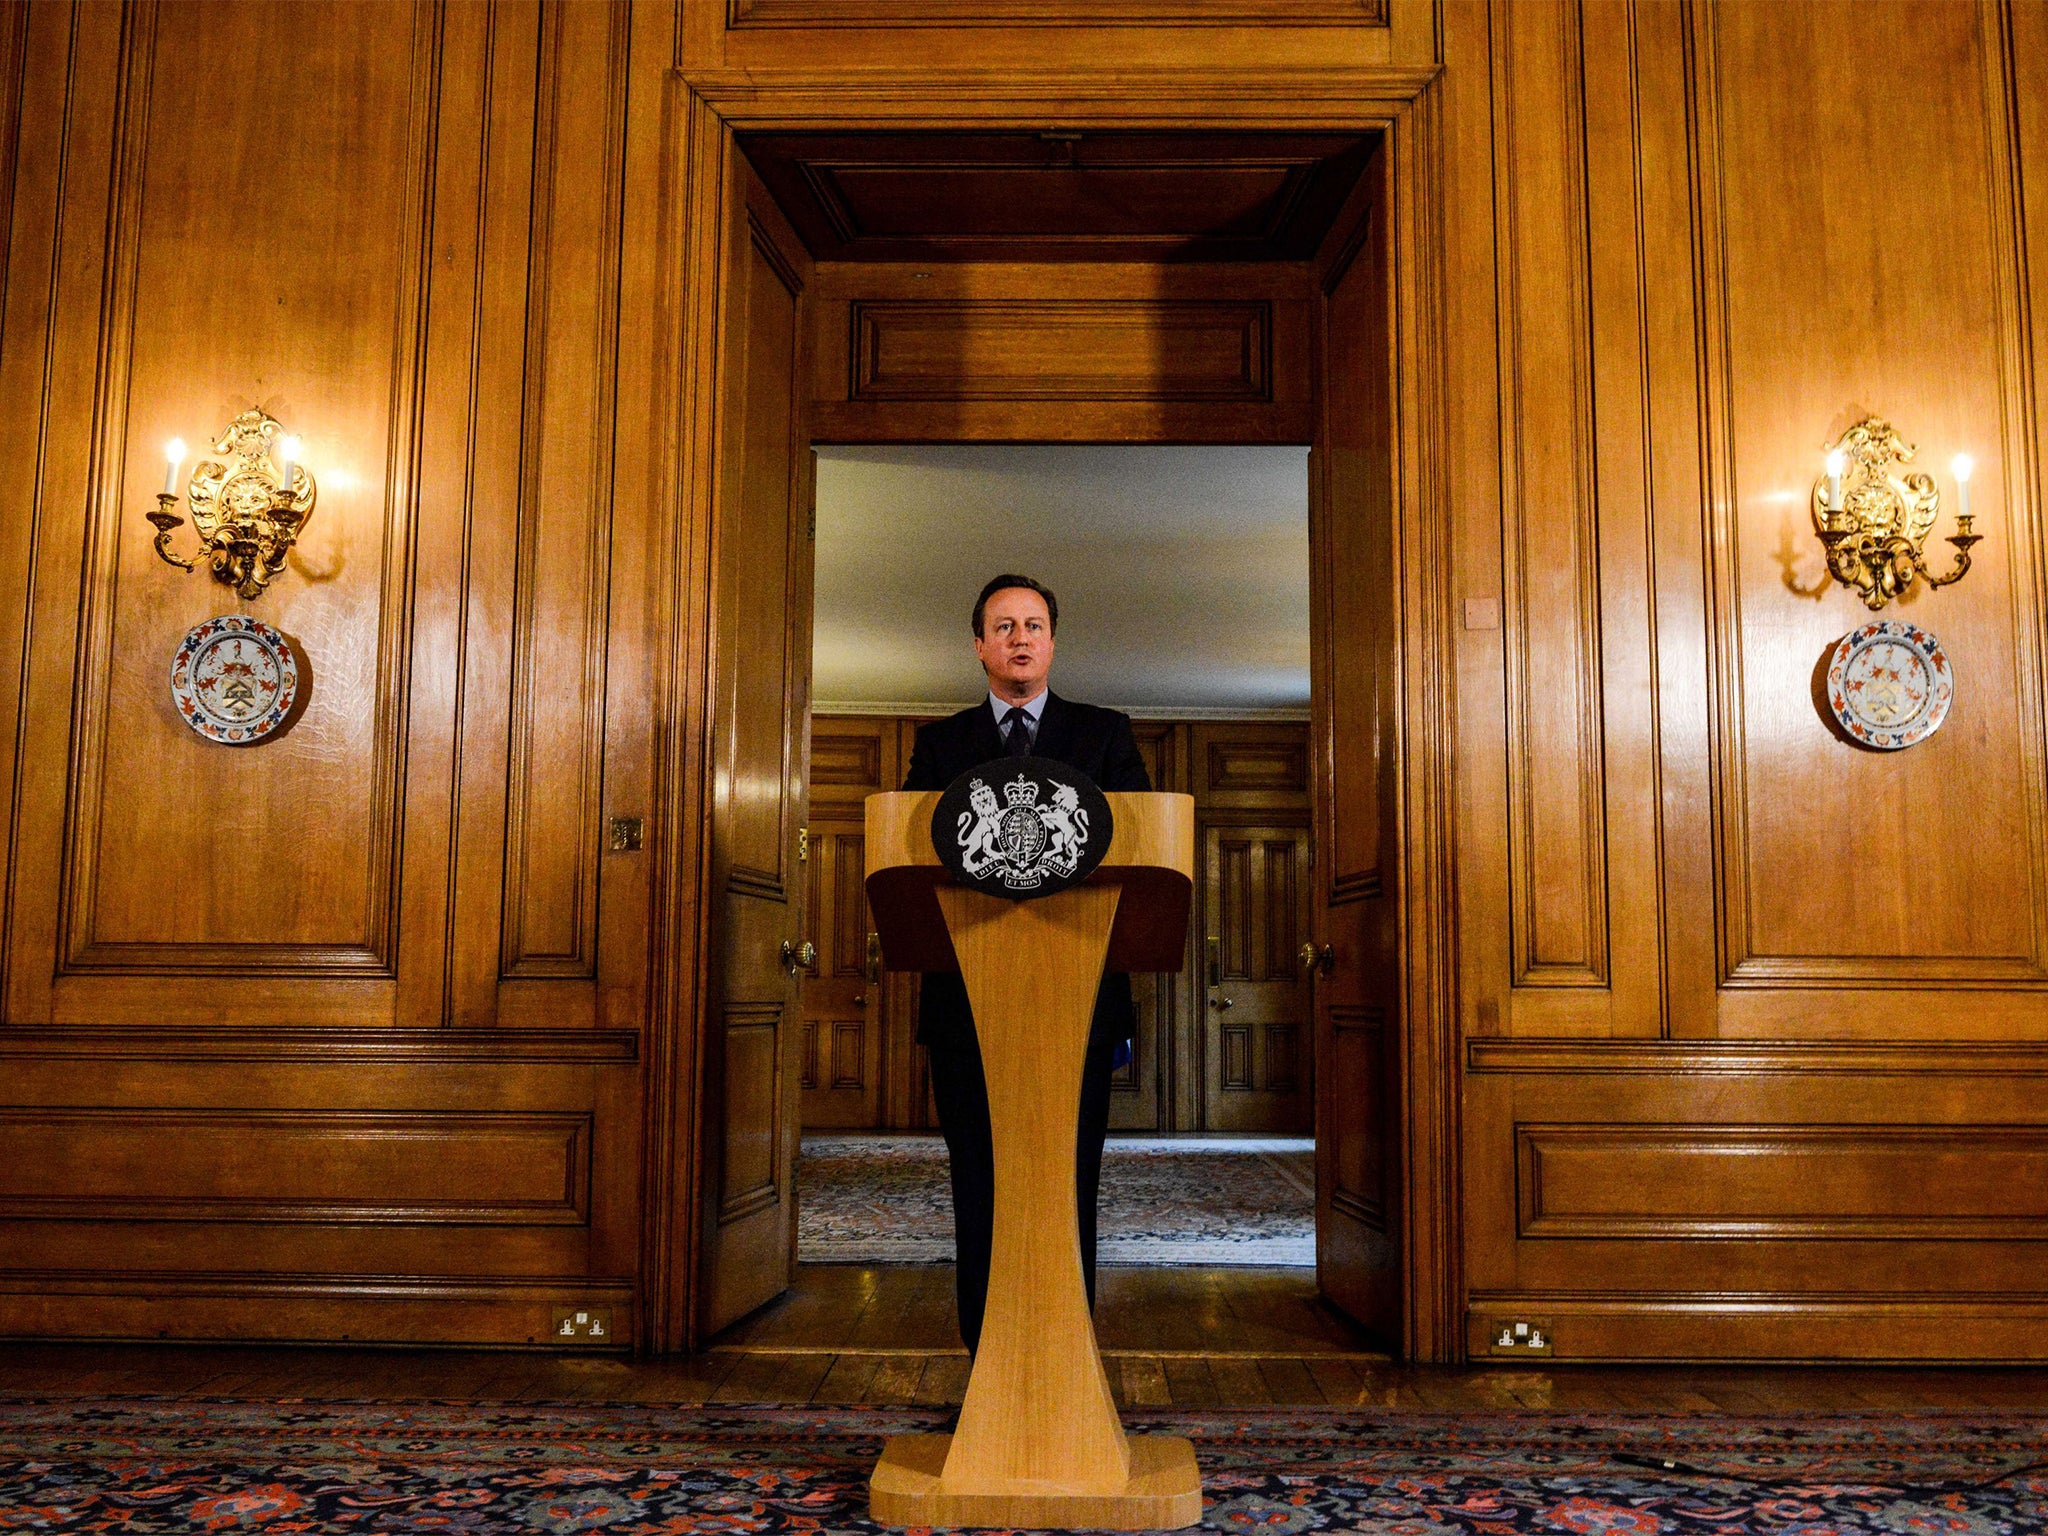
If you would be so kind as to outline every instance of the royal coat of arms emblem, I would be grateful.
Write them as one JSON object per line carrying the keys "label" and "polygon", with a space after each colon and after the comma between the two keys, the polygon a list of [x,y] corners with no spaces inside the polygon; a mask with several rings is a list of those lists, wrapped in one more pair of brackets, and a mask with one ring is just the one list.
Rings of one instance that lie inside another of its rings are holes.
{"label": "royal coat of arms emblem", "polygon": [[1045,896],[1084,880],[1099,863],[1114,833],[1108,800],[1085,775],[1051,759],[1028,757],[993,761],[960,777],[942,796],[932,822],[933,842],[943,864],[963,883],[1017,900]]}

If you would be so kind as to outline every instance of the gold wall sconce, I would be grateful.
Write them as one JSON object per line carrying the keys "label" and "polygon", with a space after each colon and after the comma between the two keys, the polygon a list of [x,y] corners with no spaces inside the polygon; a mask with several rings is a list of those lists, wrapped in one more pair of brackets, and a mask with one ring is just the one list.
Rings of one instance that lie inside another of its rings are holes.
{"label": "gold wall sconce", "polygon": [[1956,532],[1946,538],[1958,553],[1954,570],[1937,577],[1927,568],[1923,546],[1939,514],[1940,493],[1927,473],[1895,474],[1892,467],[1911,461],[1916,449],[1902,441],[1887,422],[1872,416],[1848,429],[1826,455],[1824,474],[1814,484],[1810,505],[1815,529],[1825,547],[1829,571],[1836,580],[1858,592],[1869,610],[1878,610],[1909,590],[1918,578],[1934,589],[1960,581],[1971,565],[1971,547],[1983,537],[1974,533],[1969,505],[1970,456],[1959,453],[1950,465],[1958,486]]}
{"label": "gold wall sconce", "polygon": [[169,547],[170,534],[185,521],[172,510],[178,504],[178,475],[187,453],[183,440],[173,439],[166,446],[167,473],[157,509],[144,515],[157,529],[153,548],[162,559],[189,572],[204,558],[216,580],[234,588],[244,599],[256,599],[279,572],[314,507],[318,486],[299,460],[300,442],[264,411],[252,408],[241,415],[212,446],[213,457],[202,457],[194,467],[187,486],[190,514],[201,545],[195,560],[179,558]]}

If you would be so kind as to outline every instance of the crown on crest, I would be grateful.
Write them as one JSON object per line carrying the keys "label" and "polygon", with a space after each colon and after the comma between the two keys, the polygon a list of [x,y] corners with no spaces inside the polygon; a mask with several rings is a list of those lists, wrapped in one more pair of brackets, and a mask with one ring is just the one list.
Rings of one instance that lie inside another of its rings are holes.
{"label": "crown on crest", "polygon": [[1035,805],[1040,793],[1040,785],[1021,775],[1003,787],[1007,805],[1029,807]]}

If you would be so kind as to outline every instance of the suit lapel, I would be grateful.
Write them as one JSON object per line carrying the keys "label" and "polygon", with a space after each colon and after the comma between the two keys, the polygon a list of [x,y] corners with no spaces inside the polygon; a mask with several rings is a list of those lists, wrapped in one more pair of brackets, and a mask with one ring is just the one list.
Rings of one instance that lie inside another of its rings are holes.
{"label": "suit lapel", "polygon": [[1033,755],[1065,761],[1072,735],[1072,713],[1064,701],[1055,694],[1049,693],[1041,716]]}
{"label": "suit lapel", "polygon": [[986,693],[974,710],[971,725],[971,738],[974,755],[973,766],[1005,755],[1005,747]]}

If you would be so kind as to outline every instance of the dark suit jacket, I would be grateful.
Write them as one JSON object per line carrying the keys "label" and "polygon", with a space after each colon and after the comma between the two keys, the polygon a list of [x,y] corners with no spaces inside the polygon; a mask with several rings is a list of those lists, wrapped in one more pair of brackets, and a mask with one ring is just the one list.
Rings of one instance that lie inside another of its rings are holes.
{"label": "dark suit jacket", "polygon": [[[1150,791],[1150,780],[1126,716],[1116,711],[1070,701],[1049,693],[1032,754],[1053,759],[1085,772],[1103,791]],[[986,695],[976,706],[918,728],[904,790],[943,790],[963,773],[1005,755],[1004,744]],[[930,1046],[941,1035],[958,1035],[971,1028],[972,1017],[963,984],[957,973],[925,975],[920,994],[917,1039]],[[1127,1041],[1135,1030],[1135,1014],[1128,977],[1117,972],[1105,975],[1096,1003],[1092,1034]]]}

